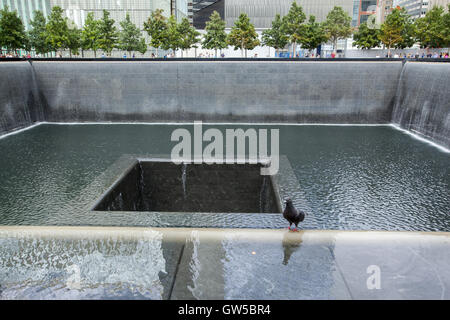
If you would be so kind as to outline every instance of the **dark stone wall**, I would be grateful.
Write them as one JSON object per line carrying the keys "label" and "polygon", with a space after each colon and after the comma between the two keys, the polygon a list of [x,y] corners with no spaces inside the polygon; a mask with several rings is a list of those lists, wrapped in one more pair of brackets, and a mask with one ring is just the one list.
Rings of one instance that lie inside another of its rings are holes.
{"label": "dark stone wall", "polygon": [[406,64],[399,81],[397,99],[393,113],[392,122],[409,131],[420,134],[433,141],[450,148],[450,63],[418,63],[412,62]]}
{"label": "dark stone wall", "polygon": [[35,77],[32,67],[28,62],[0,62],[0,135],[32,125],[34,122],[44,120],[44,115],[39,103],[38,91],[36,86]]}
{"label": "dark stone wall", "polygon": [[402,62],[255,62],[247,62],[34,62],[38,85],[45,100],[47,121],[72,122],[79,121],[221,121],[323,123],[390,123],[395,98],[396,86],[402,67]]}
{"label": "dark stone wall", "polygon": [[64,122],[101,121],[144,121],[148,122],[165,121],[263,122],[322,123],[395,123],[411,132],[418,133],[446,147],[450,147],[450,94],[448,88],[450,77],[450,63],[407,62],[403,67],[401,61],[322,61],[318,62],[298,61],[254,61],[250,62],[234,61],[170,61],[164,62],[142,61],[90,61],[78,62],[56,61],[35,61],[32,66],[27,62],[0,62],[0,134],[26,127],[37,121]]}
{"label": "dark stone wall", "polygon": [[270,213],[278,213],[278,207],[273,185],[269,177],[260,175],[261,164],[196,164],[176,165],[169,161],[163,162],[142,161],[136,164],[123,176],[94,209],[98,211],[148,211],[171,212],[205,212]]}

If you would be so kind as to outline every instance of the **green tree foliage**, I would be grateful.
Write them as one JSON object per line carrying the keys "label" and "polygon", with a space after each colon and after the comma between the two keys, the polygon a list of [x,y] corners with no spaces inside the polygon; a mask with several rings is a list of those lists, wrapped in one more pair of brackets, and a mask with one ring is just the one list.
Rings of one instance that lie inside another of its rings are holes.
{"label": "green tree foliage", "polygon": [[242,12],[232,28],[230,33],[227,38],[228,45],[234,46],[234,50],[241,49],[241,55],[243,55],[245,49],[245,57],[247,57],[247,50],[251,50],[260,44],[257,34],[254,27],[250,22],[248,15]]}
{"label": "green tree foliage", "polygon": [[144,38],[141,38],[139,45],[139,48],[138,46],[137,51],[141,53],[143,56],[147,51],[147,43],[146,43]]}
{"label": "green tree foliage", "polygon": [[118,33],[117,29],[114,25],[115,22],[114,19],[110,18],[110,14],[107,10],[103,10],[103,16],[99,23],[99,29],[100,37],[98,42],[99,44],[99,48],[103,50],[109,57],[112,51],[117,45]]}
{"label": "green tree foliage", "polygon": [[204,36],[204,40],[202,44],[204,48],[209,49],[215,49],[215,56],[217,59],[217,50],[226,48],[228,46],[227,41],[227,35],[225,31],[225,27],[226,25],[225,21],[221,19],[220,14],[215,10],[211,15],[209,21],[206,22],[206,28],[205,26],[206,33]]}
{"label": "green tree foliage", "polygon": [[156,49],[158,54],[158,49],[162,47],[164,39],[164,35],[166,31],[167,27],[167,23],[166,19],[163,15],[163,9],[157,9],[151,13],[151,15],[145,23],[144,21],[144,29],[147,33],[151,39],[150,44],[152,47]]}
{"label": "green tree foliage", "polygon": [[132,51],[142,51],[142,42],[143,38],[142,38],[140,29],[136,25],[132,23],[131,19],[128,12],[124,21],[120,22],[121,30],[119,33],[119,37],[118,46],[121,50],[127,51],[130,57]]}
{"label": "green tree foliage", "polygon": [[17,49],[26,48],[28,41],[24,26],[16,11],[9,11],[9,9],[6,5],[3,10],[0,10],[0,47],[6,47],[8,51],[16,52]]}
{"label": "green tree foliage", "polygon": [[325,33],[321,24],[317,22],[315,16],[311,15],[308,23],[304,25],[303,32],[301,36],[299,41],[302,47],[309,50],[313,50],[317,48],[321,44],[327,41],[327,37]]}
{"label": "green tree foliage", "polygon": [[296,45],[300,42],[304,28],[303,24],[306,19],[306,16],[301,6],[297,5],[296,1],[294,1],[291,6],[289,11],[287,15],[283,17],[283,29],[288,36],[290,42],[293,46],[293,55],[295,58],[296,50]]}
{"label": "green tree foliage", "polygon": [[[180,36],[180,49],[184,50],[188,50],[199,42],[200,42],[200,37],[199,39],[200,34],[196,29],[191,26],[188,19],[187,18],[183,18],[181,22],[178,26],[178,32]],[[181,53],[183,58],[183,50]]]}
{"label": "green tree foliage", "polygon": [[84,26],[81,33],[81,46],[83,50],[90,50],[94,51],[94,56],[97,57],[97,51],[100,47],[99,41],[100,43],[100,21],[93,18],[95,13],[91,12],[87,15]]}
{"label": "green tree foliage", "polygon": [[73,23],[69,23],[70,27],[68,29],[68,38],[67,47],[69,50],[70,57],[72,57],[72,53],[73,55],[77,55],[79,54],[79,50],[81,47],[81,30],[77,28],[77,26]]}
{"label": "green tree foliage", "polygon": [[424,17],[420,18],[415,21],[416,33],[416,37],[422,48],[439,48],[446,47],[445,33],[444,15],[444,7],[436,6],[429,10]]}
{"label": "green tree foliage", "polygon": [[52,8],[50,16],[48,22],[46,26],[46,41],[52,52],[53,51],[63,50],[68,47],[69,37],[69,30],[67,22],[67,18],[63,18],[63,11],[60,6],[56,6]]}
{"label": "green tree foliage", "polygon": [[323,24],[324,30],[327,37],[333,44],[334,51],[336,54],[338,40],[347,38],[351,36],[352,32],[351,22],[352,18],[339,6],[335,6],[328,14],[326,20]]}
{"label": "green tree foliage", "polygon": [[386,18],[385,22],[381,26],[381,31],[379,37],[381,41],[388,49],[388,55],[390,55],[390,48],[403,49],[412,46],[414,43],[414,26],[409,15],[405,12],[407,11],[403,8],[395,8]]}
{"label": "green tree foliage", "polygon": [[379,46],[381,42],[379,38],[380,32],[380,30],[376,28],[369,28],[367,24],[368,23],[364,23],[359,26],[358,30],[354,33],[353,40],[354,38],[354,44],[359,48],[366,49],[370,49]]}
{"label": "green tree foliage", "polygon": [[443,19],[443,30],[442,30],[444,41],[444,47],[450,47],[450,4],[448,4],[447,12],[444,14]]}
{"label": "green tree foliage", "polygon": [[278,52],[279,50],[284,48],[288,43],[289,39],[285,32],[283,22],[281,18],[280,14],[276,14],[275,18],[272,22],[272,28],[263,31],[262,36],[262,44],[267,46],[272,47]]}
{"label": "green tree foliage", "polygon": [[169,50],[170,49],[175,53],[181,46],[181,36],[179,32],[179,27],[176,19],[173,15],[168,19],[167,23],[167,27],[163,33],[163,38],[161,48],[165,50]]}
{"label": "green tree foliage", "polygon": [[30,46],[34,49],[37,54],[46,54],[51,50],[48,45],[46,41],[46,19],[41,11],[34,11],[34,19],[29,22],[32,28],[28,33],[28,37],[30,42]]}

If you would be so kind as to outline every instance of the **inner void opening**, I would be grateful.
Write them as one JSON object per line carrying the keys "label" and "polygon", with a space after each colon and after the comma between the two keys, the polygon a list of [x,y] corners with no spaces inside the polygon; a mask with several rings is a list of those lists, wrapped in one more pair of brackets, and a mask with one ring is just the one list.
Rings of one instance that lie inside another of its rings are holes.
{"label": "inner void opening", "polygon": [[281,206],[275,192],[275,187],[272,177],[259,174],[263,163],[251,164],[175,164],[170,161],[146,161],[141,160],[135,162],[109,189],[94,208],[95,211],[147,211],[166,212],[257,213],[280,213]]}

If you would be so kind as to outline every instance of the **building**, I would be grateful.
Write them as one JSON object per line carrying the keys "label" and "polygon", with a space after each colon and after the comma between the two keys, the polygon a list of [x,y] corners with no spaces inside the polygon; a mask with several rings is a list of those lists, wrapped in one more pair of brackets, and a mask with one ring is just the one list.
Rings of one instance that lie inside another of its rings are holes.
{"label": "building", "polygon": [[206,23],[209,19],[210,15],[216,10],[224,20],[225,14],[225,9],[224,5],[226,0],[193,0],[192,6],[193,16],[193,26],[197,29],[203,29],[206,27]]}
{"label": "building", "polygon": [[426,12],[428,11],[429,5],[430,0],[396,0],[394,4],[395,6],[399,6],[405,8],[407,12],[414,20],[421,17],[425,16]]}
{"label": "building", "polygon": [[434,7],[435,6],[440,6],[444,7],[445,10],[448,11],[448,5],[450,4],[450,0],[429,0],[429,7],[430,9]]}
{"label": "building", "polygon": [[[256,29],[265,29],[270,28],[276,14],[285,15],[287,14],[294,0],[193,0],[193,25],[199,29],[204,29],[206,21],[208,21],[211,14],[214,10],[218,11],[221,16],[226,22],[226,27],[231,28],[241,13],[247,13]],[[314,15],[319,22],[324,21],[329,12],[335,6],[341,6],[348,14],[352,16],[353,4],[354,0],[295,0],[303,9],[307,16]]]}
{"label": "building", "polygon": [[[392,12],[394,0],[354,0],[353,15],[352,25],[356,27],[363,23],[366,23],[371,18],[371,23],[375,23],[380,24],[384,22],[387,16]],[[374,19],[370,17],[374,15]]]}
{"label": "building", "polygon": [[10,11],[17,11],[24,24],[26,30],[30,30],[30,22],[33,18],[33,11],[39,11],[43,12],[45,17],[49,16],[51,9],[51,5],[50,0],[0,0],[0,9],[4,9],[7,5]]}
{"label": "building", "polygon": [[394,7],[393,0],[384,0],[382,1],[381,2],[381,23],[383,23],[386,19],[386,18],[392,11]]}
{"label": "building", "polygon": [[135,0],[131,1],[127,0],[104,0],[100,1],[96,0],[0,0],[0,8],[8,6],[11,11],[16,10],[24,23],[26,30],[29,30],[29,22],[33,17],[33,12],[37,10],[42,11],[46,17],[50,14],[51,8],[55,6],[60,6],[64,11],[67,17],[72,21],[80,28],[83,26],[88,13],[93,12],[96,19],[102,18],[103,10],[108,10],[113,18],[119,28],[119,22],[124,20],[128,12],[133,23],[143,29],[143,24],[154,10],[159,9],[163,9],[166,16],[175,15],[178,21],[185,17],[188,17],[188,0]]}

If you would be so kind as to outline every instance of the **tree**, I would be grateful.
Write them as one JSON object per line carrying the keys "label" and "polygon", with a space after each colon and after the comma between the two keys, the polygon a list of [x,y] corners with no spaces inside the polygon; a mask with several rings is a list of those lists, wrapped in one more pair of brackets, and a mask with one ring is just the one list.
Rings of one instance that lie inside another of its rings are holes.
{"label": "tree", "polygon": [[376,28],[369,28],[367,24],[368,23],[364,23],[360,25],[358,30],[354,33],[353,40],[354,38],[354,44],[359,48],[366,49],[370,49],[379,46],[381,42],[379,38],[380,32],[380,30]]}
{"label": "tree", "polygon": [[308,23],[304,25],[303,32],[301,36],[299,41],[302,47],[309,50],[313,50],[323,43],[327,41],[327,37],[320,23],[316,22],[316,19],[314,15],[310,15]]}
{"label": "tree", "polygon": [[206,28],[205,26],[206,33],[202,44],[204,48],[209,49],[215,49],[215,56],[217,59],[217,50],[226,48],[228,46],[227,41],[227,35],[225,31],[225,27],[226,25],[225,21],[221,19],[220,14],[215,10],[211,15],[209,21],[206,22]]}
{"label": "tree", "polygon": [[178,32],[180,36],[180,49],[182,49],[181,53],[183,58],[183,50],[187,50],[191,48],[193,46],[200,41],[200,37],[199,39],[200,34],[196,29],[191,26],[188,19],[187,18],[183,18],[181,22],[178,26]]}
{"label": "tree", "polygon": [[81,33],[81,46],[83,50],[94,50],[94,57],[97,57],[97,51],[100,47],[99,40],[100,42],[100,24],[99,20],[94,20],[94,14],[95,13],[91,12],[87,15],[84,26]]}
{"label": "tree", "polygon": [[98,42],[99,44],[99,48],[106,52],[107,55],[110,56],[113,49],[116,48],[118,35],[117,28],[114,26],[115,20],[110,18],[110,14],[107,10],[103,10],[103,18],[99,22],[99,29],[100,37]]}
{"label": "tree", "polygon": [[150,43],[151,46],[156,49],[156,55],[158,55],[158,49],[163,45],[164,37],[165,32],[167,28],[167,24],[166,19],[163,15],[163,9],[157,9],[154,11],[152,11],[151,15],[145,23],[144,21],[144,29],[148,34],[151,40]]}
{"label": "tree", "polygon": [[67,18],[63,18],[63,11],[60,6],[56,6],[52,8],[50,16],[48,22],[46,26],[46,41],[52,52],[53,51],[61,51],[68,47],[69,37],[69,29],[67,23]]}
{"label": "tree", "polygon": [[446,43],[444,33],[442,32],[445,28],[444,21],[444,7],[436,6],[427,12],[425,16],[416,20],[415,23],[416,33],[416,37],[422,48],[441,48],[446,46]]}
{"label": "tree", "polygon": [[79,50],[81,46],[81,30],[77,28],[77,27],[73,22],[69,23],[71,25],[68,30],[68,38],[67,47],[69,50],[70,57],[72,57],[72,54],[77,55],[79,54]]}
{"label": "tree", "polygon": [[31,29],[28,33],[28,37],[30,42],[30,46],[34,49],[37,54],[46,54],[51,50],[48,45],[46,41],[46,19],[44,15],[41,11],[34,11],[34,19],[30,21]]}
{"label": "tree", "polygon": [[138,53],[139,51],[143,56],[147,51],[147,45],[144,38],[141,38],[139,45],[137,49]]}
{"label": "tree", "polygon": [[28,42],[27,37],[24,26],[16,11],[11,12],[7,6],[2,10],[0,10],[0,47],[6,47],[8,51],[12,51],[17,54],[17,49],[25,48]]}
{"label": "tree", "polygon": [[335,6],[328,14],[326,20],[323,24],[324,31],[328,39],[333,43],[333,48],[335,54],[337,50],[337,43],[339,39],[344,39],[349,37],[352,33],[351,22],[352,18],[339,6]]}
{"label": "tree", "polygon": [[304,28],[303,24],[306,19],[306,16],[301,6],[297,5],[296,1],[294,1],[291,6],[289,11],[287,15],[283,17],[283,25],[282,30],[284,30],[288,36],[290,42],[293,46],[293,58],[296,54],[296,46],[299,42],[301,38]]}
{"label": "tree", "polygon": [[167,27],[163,33],[162,46],[161,44],[162,49],[167,50],[171,49],[174,53],[181,47],[181,36],[179,32],[179,28],[175,16],[171,15],[167,22]]}
{"label": "tree", "polygon": [[388,49],[388,56],[390,56],[390,49],[393,48],[401,49],[412,46],[414,44],[414,40],[413,36],[414,32],[414,27],[409,16],[404,8],[395,8],[386,18],[385,22],[381,26],[381,31],[379,37],[381,41]]}
{"label": "tree", "polygon": [[122,29],[119,33],[119,39],[118,43],[119,43],[118,47],[122,50],[127,51],[130,57],[132,51],[142,51],[142,42],[143,38],[142,38],[140,29],[134,24],[132,22],[128,13],[127,13],[124,21],[120,22],[120,25]]}
{"label": "tree", "polygon": [[283,27],[283,22],[281,18],[280,14],[276,14],[275,18],[272,22],[272,28],[263,31],[262,36],[262,44],[271,47],[272,47],[276,50],[277,54],[279,50],[283,48],[287,45],[289,41],[287,36]]}
{"label": "tree", "polygon": [[241,49],[241,53],[242,57],[245,49],[245,57],[247,57],[247,50],[251,50],[259,45],[260,41],[254,27],[250,22],[248,15],[243,12],[236,21],[232,28],[230,33],[227,38],[228,44],[234,46],[234,50]]}
{"label": "tree", "polygon": [[442,31],[441,31],[443,35],[444,43],[443,47],[450,47],[450,4],[448,4],[447,12],[444,14],[443,19],[443,27]]}

